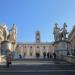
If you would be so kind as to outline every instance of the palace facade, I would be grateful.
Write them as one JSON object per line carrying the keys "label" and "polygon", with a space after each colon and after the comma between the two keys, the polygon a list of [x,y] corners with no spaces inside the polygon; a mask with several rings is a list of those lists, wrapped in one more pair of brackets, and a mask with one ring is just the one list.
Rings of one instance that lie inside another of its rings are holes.
{"label": "palace facade", "polygon": [[54,48],[52,44],[53,43],[47,42],[41,42],[40,38],[41,36],[40,35],[40,31],[36,31],[35,36],[35,40],[37,41],[30,43],[20,43],[22,42],[19,43],[18,41],[16,49],[17,54],[21,55],[23,59],[24,58],[36,58],[36,55],[39,54],[39,57],[42,58],[43,58],[43,53],[46,53],[46,58],[48,53],[51,54],[53,54],[54,50]]}

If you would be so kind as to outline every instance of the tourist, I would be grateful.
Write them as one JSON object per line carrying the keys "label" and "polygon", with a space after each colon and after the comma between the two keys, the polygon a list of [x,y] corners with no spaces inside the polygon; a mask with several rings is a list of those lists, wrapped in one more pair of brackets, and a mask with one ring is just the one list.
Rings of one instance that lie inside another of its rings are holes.
{"label": "tourist", "polygon": [[53,53],[54,59],[56,59],[56,53],[55,52]]}
{"label": "tourist", "polygon": [[46,57],[46,52],[43,52],[44,60]]}
{"label": "tourist", "polygon": [[6,58],[6,65],[9,69],[9,65],[12,64],[12,57],[10,53]]}
{"label": "tourist", "polygon": [[47,59],[49,59],[49,51],[47,54]]}
{"label": "tourist", "polygon": [[22,59],[22,55],[20,53],[19,55],[19,59]]}

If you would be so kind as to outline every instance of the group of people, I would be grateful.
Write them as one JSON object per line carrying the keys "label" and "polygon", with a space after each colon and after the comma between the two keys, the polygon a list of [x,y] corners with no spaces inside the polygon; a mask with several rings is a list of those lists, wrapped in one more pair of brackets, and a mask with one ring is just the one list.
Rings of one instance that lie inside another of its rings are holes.
{"label": "group of people", "polygon": [[[51,55],[48,51],[47,55],[45,51],[43,54],[44,60],[47,56],[47,59],[53,58],[56,59],[56,53],[55,52],[52,54]],[[6,56],[6,67],[9,68],[9,67],[12,63],[12,58],[11,54],[10,54]],[[21,54],[20,57],[21,59]]]}
{"label": "group of people", "polygon": [[47,58],[48,59],[52,58],[56,59],[56,53],[55,52],[52,54],[48,52],[46,55],[46,52],[43,52],[43,56],[45,60]]}

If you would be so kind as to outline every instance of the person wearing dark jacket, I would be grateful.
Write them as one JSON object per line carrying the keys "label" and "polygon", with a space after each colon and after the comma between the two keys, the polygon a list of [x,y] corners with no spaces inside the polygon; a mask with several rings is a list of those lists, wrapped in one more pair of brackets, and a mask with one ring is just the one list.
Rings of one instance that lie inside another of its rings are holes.
{"label": "person wearing dark jacket", "polygon": [[55,52],[53,53],[54,59],[56,59],[56,53]]}
{"label": "person wearing dark jacket", "polygon": [[9,65],[12,63],[12,56],[9,54],[6,58],[6,65],[9,69]]}
{"label": "person wearing dark jacket", "polygon": [[46,57],[46,52],[43,52],[43,56],[45,60]]}

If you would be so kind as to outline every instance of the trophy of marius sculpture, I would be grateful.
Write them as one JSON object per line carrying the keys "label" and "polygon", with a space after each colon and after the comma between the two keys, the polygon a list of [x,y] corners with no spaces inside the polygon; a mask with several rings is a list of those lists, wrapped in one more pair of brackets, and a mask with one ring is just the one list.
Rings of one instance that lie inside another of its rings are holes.
{"label": "trophy of marius sculpture", "polygon": [[13,26],[10,30],[8,30],[6,25],[2,25],[3,31],[2,30],[4,39],[1,43],[1,54],[4,55],[8,55],[8,54],[13,52],[15,50],[16,44],[16,27],[14,23]]}

